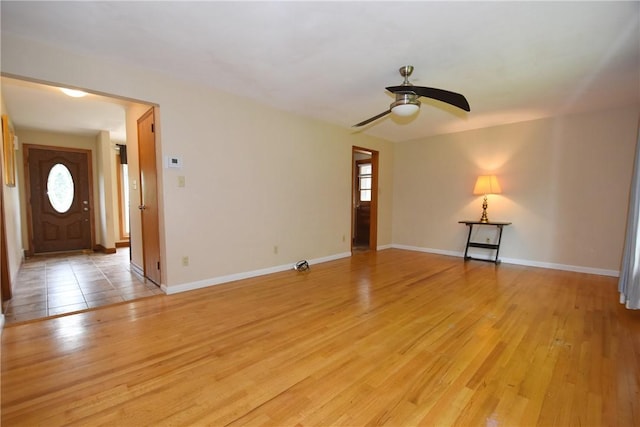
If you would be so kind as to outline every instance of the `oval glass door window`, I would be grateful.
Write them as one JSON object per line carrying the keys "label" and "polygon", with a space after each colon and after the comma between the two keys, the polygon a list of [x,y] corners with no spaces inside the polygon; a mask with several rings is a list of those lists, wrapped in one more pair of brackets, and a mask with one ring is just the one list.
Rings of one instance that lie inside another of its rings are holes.
{"label": "oval glass door window", "polygon": [[58,163],[53,166],[49,173],[47,181],[47,195],[52,206],[58,213],[66,213],[70,208],[74,199],[74,184],[72,176],[69,170],[65,165]]}

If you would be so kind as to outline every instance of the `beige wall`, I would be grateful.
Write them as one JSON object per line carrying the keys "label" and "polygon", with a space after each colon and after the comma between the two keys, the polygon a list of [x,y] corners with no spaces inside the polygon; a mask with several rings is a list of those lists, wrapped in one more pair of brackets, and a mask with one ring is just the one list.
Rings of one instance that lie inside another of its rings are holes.
{"label": "beige wall", "polygon": [[[20,217],[20,201],[19,190],[21,183],[21,179],[16,173],[16,184],[13,188],[3,184],[0,191],[3,191],[3,206],[6,224],[8,272],[12,282],[14,282],[23,258],[23,248],[21,240],[21,233],[22,225]],[[9,113],[3,99],[0,95],[0,114],[9,114],[9,124],[15,130]],[[20,151],[16,151],[16,166],[20,165]],[[0,162],[4,161],[3,154],[2,145],[0,144]],[[2,142],[2,138],[0,136],[0,142]]]}
{"label": "beige wall", "polygon": [[143,260],[142,244],[141,221],[140,212],[138,208],[140,204],[139,179],[138,154],[137,129],[137,119],[152,107],[146,105],[136,104],[129,107],[126,112],[127,155],[128,159],[129,189],[129,195],[130,239],[131,261],[138,270],[142,272]]}
{"label": "beige wall", "polygon": [[114,249],[115,247],[116,235],[119,234],[118,226],[117,205],[118,207],[115,155],[115,143],[111,141],[110,136],[108,131],[101,131],[96,137],[96,155],[98,162],[97,174],[100,204],[100,226],[101,230],[100,234],[101,238],[98,242],[103,248]]}
{"label": "beige wall", "polygon": [[[162,169],[166,245],[167,283],[189,283],[243,272],[293,264],[296,260],[322,258],[350,252],[351,196],[351,151],[354,144],[381,151],[381,193],[379,231],[379,245],[391,244],[391,208],[390,189],[392,185],[392,145],[335,127],[230,97],[174,83],[175,99],[189,99],[188,104],[172,101],[160,102],[162,143],[162,155],[182,157],[183,169]],[[186,255],[190,260],[190,267],[182,267],[181,260]],[[178,187],[179,176],[185,176],[186,187]]]}
{"label": "beige wall", "polygon": [[489,196],[489,220],[513,221],[513,225],[505,229],[501,251],[502,257],[513,262],[556,267],[585,267],[601,273],[616,273],[620,266],[639,113],[637,109],[631,108],[546,119],[440,136],[396,145],[394,173],[393,244],[454,254],[464,251],[467,229],[456,221],[480,218],[482,197],[471,195],[476,177],[481,174],[497,174],[504,194]]}
{"label": "beige wall", "polygon": [[[350,251],[351,193],[351,149],[353,145],[380,151],[380,189],[378,231],[378,242],[380,246],[391,245],[391,193],[393,174],[393,144],[264,106],[199,86],[193,86],[134,68],[103,62],[32,42],[9,37],[3,39],[2,61],[3,71],[14,75],[83,88],[158,104],[160,140],[158,148],[161,209],[162,283],[166,286],[200,286],[222,277],[292,264],[299,259],[320,259],[343,255]],[[181,171],[162,167],[164,155],[181,156],[184,165]],[[180,189],[177,184],[179,176],[185,176],[186,186]],[[182,267],[183,256],[189,256],[190,266]],[[131,248],[135,260],[141,255],[138,248]],[[131,207],[137,206],[135,191],[132,195]],[[132,229],[138,226],[132,209]],[[132,180],[138,171],[131,171]]]}

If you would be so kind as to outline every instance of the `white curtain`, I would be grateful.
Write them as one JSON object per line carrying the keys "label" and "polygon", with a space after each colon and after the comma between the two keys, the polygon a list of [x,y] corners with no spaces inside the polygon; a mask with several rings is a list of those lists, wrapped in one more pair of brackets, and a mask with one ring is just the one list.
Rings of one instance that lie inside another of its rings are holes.
{"label": "white curtain", "polygon": [[621,274],[619,280],[618,287],[620,294],[620,302],[630,309],[640,309],[640,202],[640,133],[636,148],[634,168],[632,179],[631,186],[625,244],[622,263]]}

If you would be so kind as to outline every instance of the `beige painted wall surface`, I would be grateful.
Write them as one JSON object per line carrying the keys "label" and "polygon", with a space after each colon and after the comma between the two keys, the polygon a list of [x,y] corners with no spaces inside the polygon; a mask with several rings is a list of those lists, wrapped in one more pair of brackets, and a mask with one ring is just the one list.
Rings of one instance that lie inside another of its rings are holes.
{"label": "beige painted wall surface", "polygon": [[[296,260],[326,257],[348,252],[351,216],[351,146],[356,145],[380,151],[380,190],[378,232],[378,245],[389,245],[391,241],[391,191],[393,175],[393,144],[269,108],[200,86],[194,86],[124,66],[100,61],[22,39],[10,37],[2,40],[2,71],[20,76],[112,94],[158,104],[161,116],[160,129],[159,163],[167,155],[182,157],[184,166],[181,170],[160,168],[162,214],[161,232],[163,284],[171,286],[281,265],[292,265]],[[178,176],[185,176],[185,187],[178,187]],[[182,267],[183,256],[189,256],[189,267]],[[137,202],[132,193],[131,206]]]}
{"label": "beige painted wall surface", "polygon": [[[319,258],[350,252],[351,196],[351,151],[353,144],[381,151],[381,204],[379,226],[380,244],[389,244],[391,240],[391,193],[385,198],[385,190],[392,187],[392,145],[338,128],[251,103],[184,85],[173,84],[174,99],[188,99],[190,108],[176,102],[160,102],[163,156],[179,156],[183,162],[183,169],[163,169],[165,233],[169,283],[185,283],[269,267],[291,264],[298,260]],[[189,267],[182,267],[181,259],[189,256]],[[178,187],[178,177],[184,177],[186,187]]]}
{"label": "beige painted wall surface", "polygon": [[620,266],[639,114],[637,109],[629,108],[546,119],[434,137],[414,142],[395,145],[393,244],[458,253],[463,252],[466,239],[466,227],[456,221],[480,219],[482,197],[471,195],[476,177],[482,174],[497,174],[504,194],[489,196],[489,220],[512,221],[513,225],[505,228],[501,258],[618,271]]}
{"label": "beige painted wall surface", "polygon": [[[20,199],[19,190],[22,180],[16,172],[16,184],[13,188],[3,184],[0,191],[3,191],[3,208],[5,213],[8,269],[9,276],[12,283],[14,283],[23,258],[23,248],[21,238],[21,231],[23,227],[20,215]],[[13,127],[10,114],[6,107],[4,100],[0,94],[0,114],[8,114],[11,126]],[[2,143],[2,139],[0,134],[0,162],[4,161],[3,156]],[[20,165],[20,151],[16,151],[16,166]]]}
{"label": "beige painted wall surface", "polygon": [[138,156],[137,127],[137,121],[151,106],[138,104],[129,107],[126,112],[127,153],[128,161],[129,187],[129,196],[130,240],[131,262],[142,271],[143,261],[141,223],[141,216],[138,207],[140,204],[139,177]]}
{"label": "beige painted wall surface", "polygon": [[113,214],[118,212],[114,208],[117,204],[117,184],[115,175],[116,171],[114,143],[111,140],[108,131],[101,131],[96,137],[97,176],[98,182],[100,206],[100,240],[95,241],[105,248],[111,249],[115,249],[116,233],[116,226],[118,217]]}

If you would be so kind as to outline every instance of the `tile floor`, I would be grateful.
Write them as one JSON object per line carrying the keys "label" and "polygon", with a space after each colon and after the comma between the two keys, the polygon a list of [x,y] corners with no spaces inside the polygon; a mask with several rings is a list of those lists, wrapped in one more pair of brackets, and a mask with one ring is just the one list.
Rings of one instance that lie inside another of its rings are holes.
{"label": "tile floor", "polygon": [[13,298],[6,303],[4,313],[7,324],[58,315],[155,295],[162,294],[160,288],[131,270],[129,259],[129,248],[119,248],[116,254],[88,253],[59,254],[43,256],[39,255],[26,260],[18,272],[17,280],[13,285]]}

